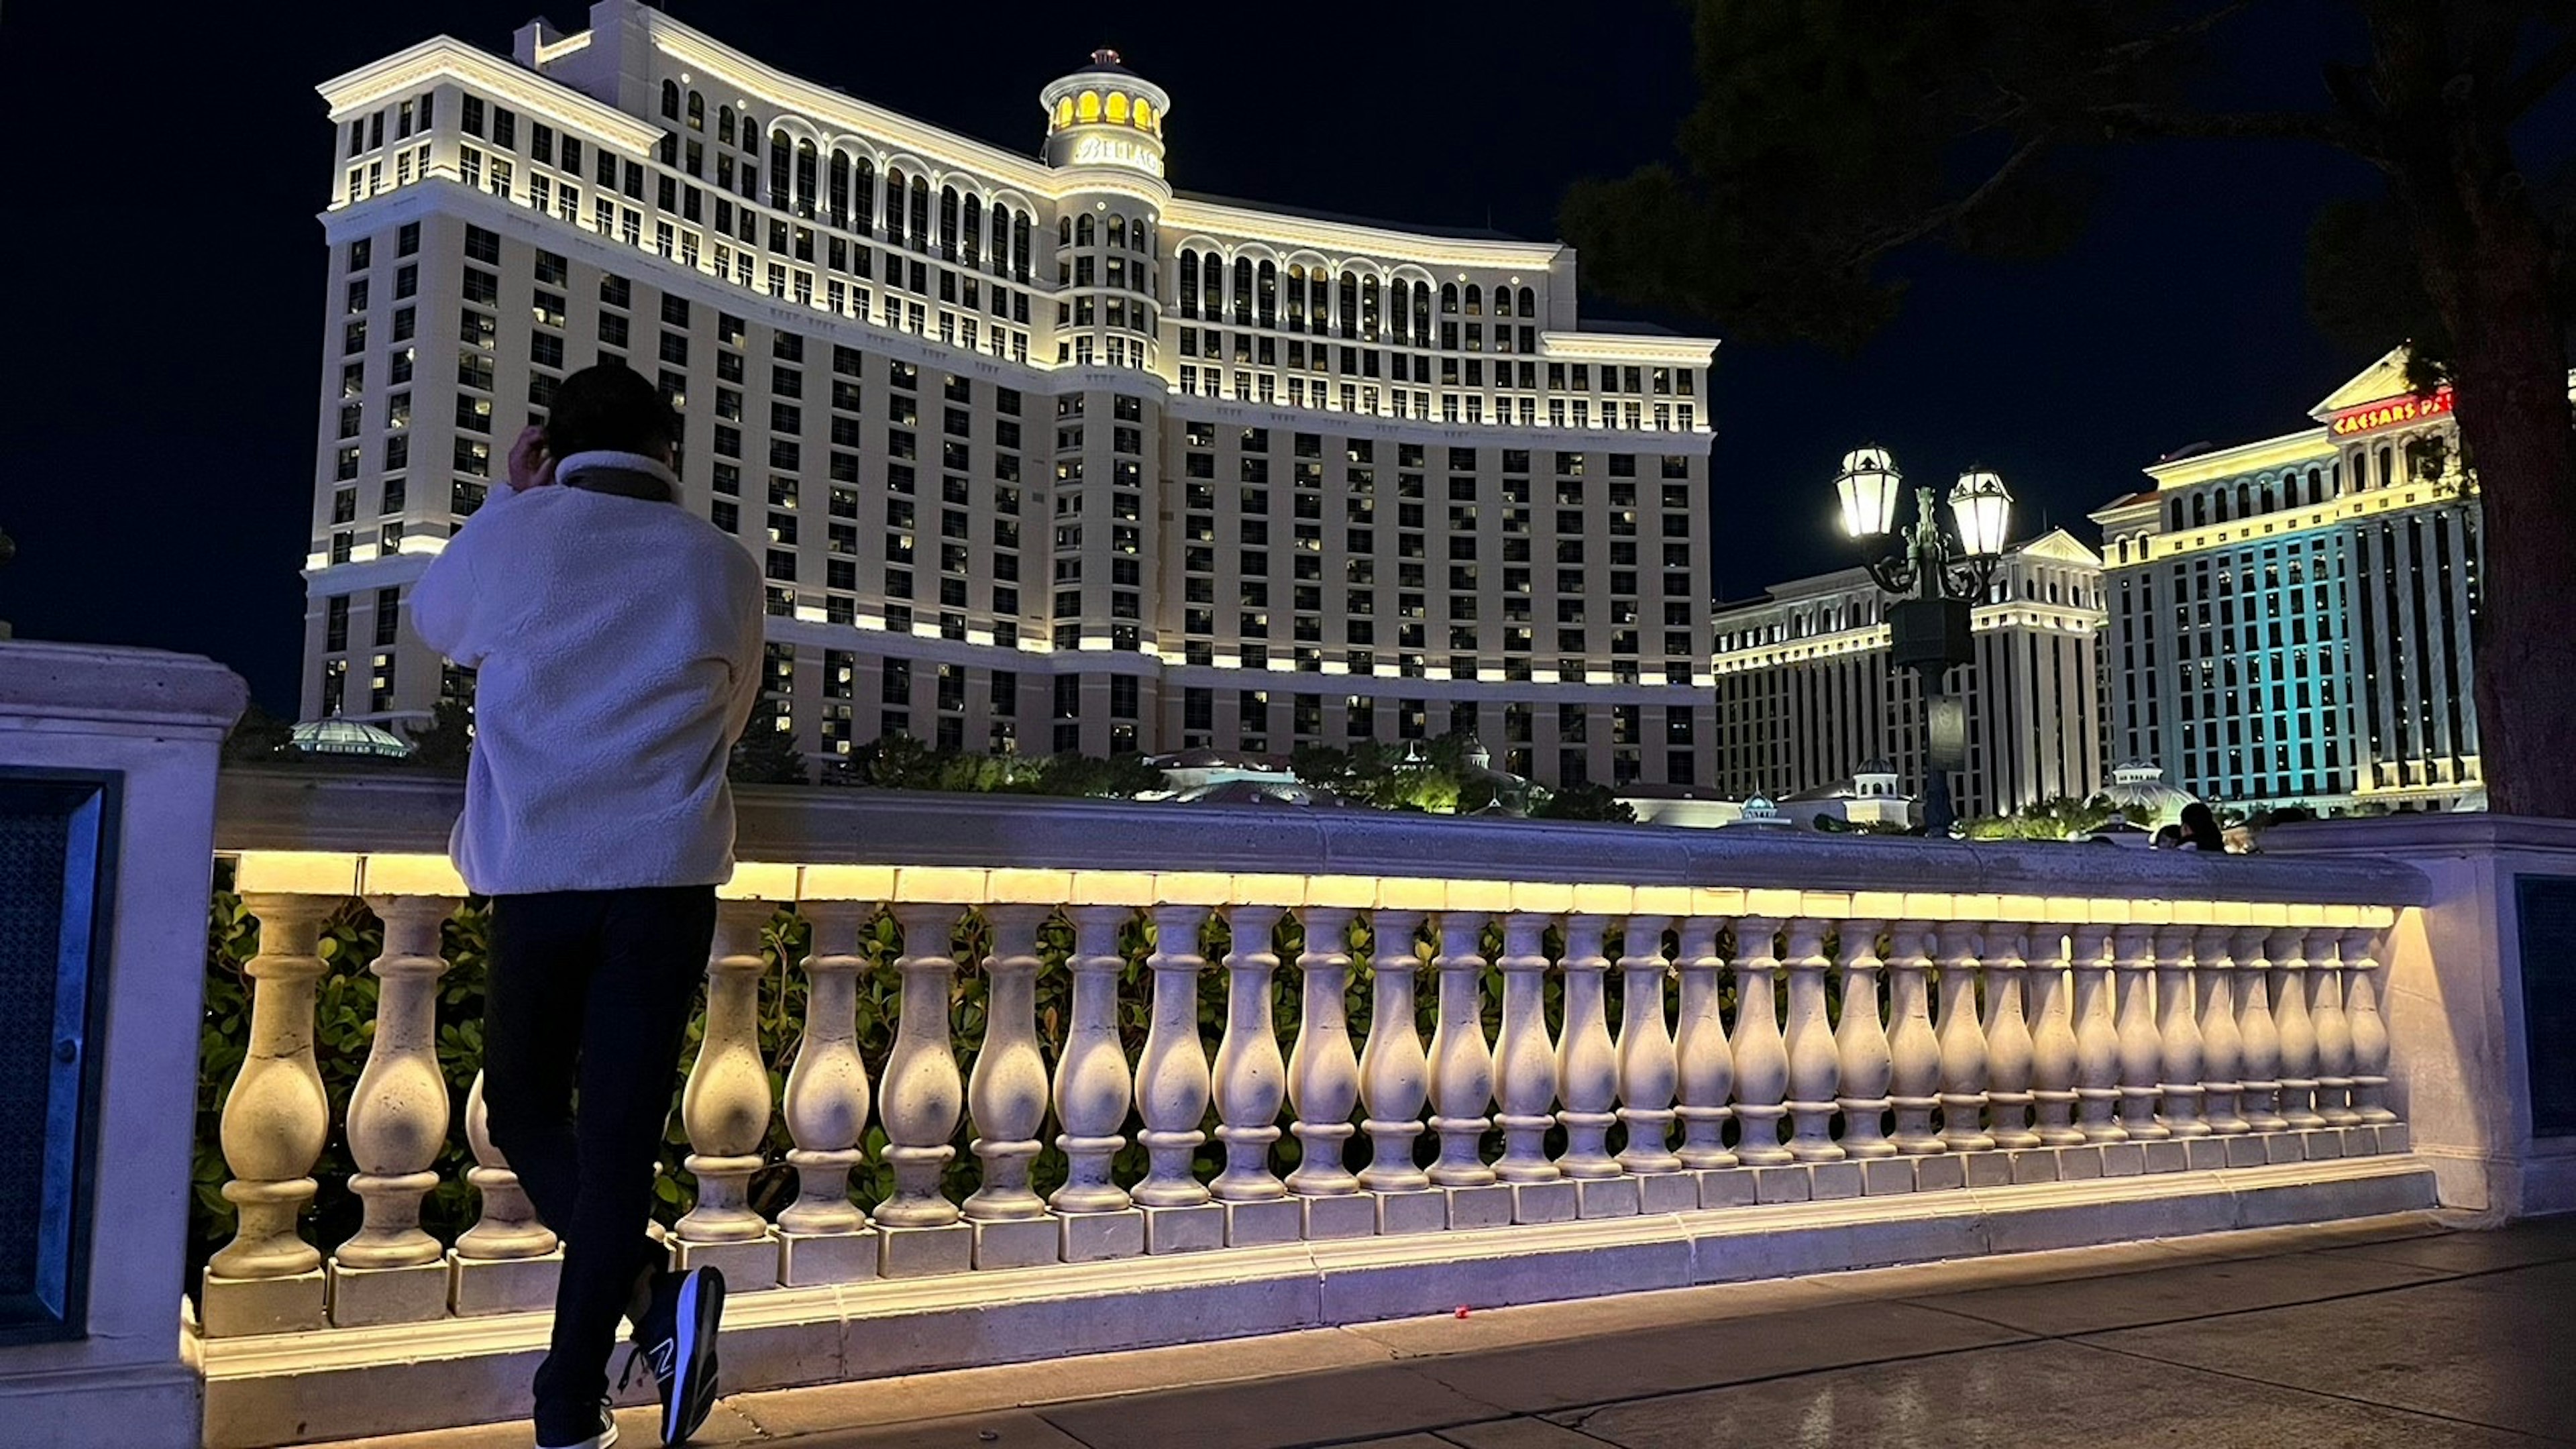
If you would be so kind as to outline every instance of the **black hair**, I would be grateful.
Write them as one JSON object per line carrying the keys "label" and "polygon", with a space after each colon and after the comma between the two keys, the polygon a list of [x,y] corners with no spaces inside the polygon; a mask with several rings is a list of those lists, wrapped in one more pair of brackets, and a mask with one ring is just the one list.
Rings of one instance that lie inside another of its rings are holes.
{"label": "black hair", "polygon": [[648,379],[620,363],[600,363],[568,375],[556,389],[546,424],[549,453],[558,460],[586,451],[611,450],[656,456],[678,440],[678,415]]}
{"label": "black hair", "polygon": [[2194,801],[2184,807],[2180,814],[2180,826],[2186,842],[2195,848],[2205,851],[2225,851],[2224,834],[2211,808],[2205,803]]}

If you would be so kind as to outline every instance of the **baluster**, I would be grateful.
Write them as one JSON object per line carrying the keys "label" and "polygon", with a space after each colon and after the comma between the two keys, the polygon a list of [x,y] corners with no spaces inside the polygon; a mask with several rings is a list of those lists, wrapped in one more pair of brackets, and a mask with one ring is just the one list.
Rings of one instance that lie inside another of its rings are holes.
{"label": "baluster", "polygon": [[1439,975],[1438,1017],[1430,1050],[1431,1098],[1435,1109],[1430,1125],[1439,1138],[1439,1157],[1429,1171],[1429,1182],[1446,1188],[1493,1185],[1497,1175],[1480,1157],[1480,1140],[1490,1123],[1485,1111],[1492,1101],[1494,1081],[1492,1056],[1483,1034],[1481,935],[1485,918],[1479,911],[1445,911],[1439,917],[1441,949],[1433,964]]}
{"label": "baluster", "polygon": [[1676,1029],[1677,1115],[1684,1139],[1675,1154],[1686,1168],[1698,1170],[1733,1167],[1738,1159],[1723,1145],[1723,1127],[1731,1115],[1732,1061],[1721,1014],[1719,971],[1723,964],[1717,949],[1721,923],[1713,917],[1693,916],[1680,925],[1676,970],[1680,980]]}
{"label": "baluster", "polygon": [[2088,925],[2074,928],[2075,949],[2070,960],[2076,995],[2077,1087],[2079,1126],[2085,1143],[2113,1143],[2127,1141],[2129,1133],[2113,1119],[2119,1100],[2120,1035],[2114,1023],[2108,979],[2113,965],[2116,934],[2100,926]]}
{"label": "baluster", "polygon": [[1830,963],[1823,949],[1826,922],[1801,916],[1788,923],[1786,967],[1788,984],[1786,1046],[1788,1102],[1793,1131],[1787,1148],[1794,1159],[1803,1162],[1839,1161],[1846,1151],[1830,1138],[1839,1080],[1838,1047],[1827,1017],[1825,973]]}
{"label": "baluster", "polygon": [[953,1050],[949,1009],[957,966],[950,949],[962,908],[952,903],[904,902],[892,907],[902,936],[902,953],[895,962],[901,979],[898,1027],[879,1086],[879,1109],[888,1142],[882,1154],[893,1175],[893,1190],[875,1211],[879,1224],[895,1228],[938,1228],[957,1223],[960,1211],[940,1191],[944,1169],[956,1152],[951,1142],[962,1112],[962,1081]]}
{"label": "baluster", "polygon": [[1739,1161],[1750,1166],[1783,1165],[1795,1160],[1779,1141],[1789,1071],[1786,1050],[1775,1007],[1774,978],[1780,964],[1773,951],[1781,922],[1779,918],[1746,916],[1735,921],[1736,953],[1732,964],[1739,997],[1731,1044],[1734,1066]]}
{"label": "baluster", "polygon": [[1931,1027],[1927,975],[1930,963],[1924,947],[1932,929],[1929,921],[1899,920],[1891,932],[1890,974],[1891,986],[1891,1085],[1895,1127],[1894,1143],[1900,1153],[1915,1155],[1946,1151],[1946,1144],[1930,1127],[1931,1112],[1938,1104],[1940,1057],[1938,1041]]}
{"label": "baluster", "polygon": [[1670,969],[1662,954],[1662,936],[1670,921],[1665,916],[1630,915],[1624,923],[1621,956],[1616,964],[1622,976],[1622,1019],[1616,1048],[1620,1106],[1617,1115],[1626,1127],[1626,1142],[1617,1160],[1624,1171],[1639,1175],[1677,1172],[1683,1164],[1668,1146],[1674,1113],[1677,1068],[1674,1044],[1666,1022],[1664,985]]}
{"label": "baluster", "polygon": [[1059,1214],[1118,1213],[1131,1207],[1130,1195],[1112,1179],[1113,1160],[1126,1138],[1120,1133],[1131,1103],[1130,1073],[1118,1030],[1117,993],[1123,963],[1119,936],[1135,915],[1128,905],[1073,906],[1066,912],[1076,934],[1068,965],[1071,977],[1070,1019],[1052,1085],[1061,1132],[1054,1144],[1067,1158],[1067,1179],[1047,1200]]}
{"label": "baluster", "polygon": [[1943,1121],[1942,1139],[1951,1151],[1989,1150],[1997,1144],[1980,1126],[1986,1091],[1986,1040],[1976,1012],[1981,938],[1972,923],[1954,922],[1939,927],[1942,955],[1940,979],[1941,1013],[1937,1036]]}
{"label": "baluster", "polygon": [[2166,925],[2155,932],[2157,972],[2156,990],[2160,1024],[2163,1123],[2171,1136],[2184,1138],[2210,1135],[2211,1127],[2202,1117],[2204,1045],[2194,1017],[2192,929]]}
{"label": "baluster", "polygon": [[2386,1104],[2390,1042],[2380,1008],[2377,976],[2382,933],[2377,928],[2346,929],[2341,938],[2348,993],[2347,1005],[2353,1045],[2353,1107],[2360,1122],[2373,1125],[2395,1123],[2399,1118]]}
{"label": "baluster", "polygon": [[1340,1196],[1357,1192],[1360,1181],[1343,1165],[1344,1144],[1355,1134],[1351,1119],[1360,1089],[1359,1062],[1351,1043],[1346,1014],[1346,998],[1351,966],[1348,937],[1354,911],[1344,907],[1310,905],[1301,912],[1305,943],[1296,963],[1301,977],[1300,1025],[1289,1063],[1289,1093],[1296,1112],[1291,1129],[1300,1144],[1300,1162],[1286,1180],[1289,1191],[1305,1196]]}
{"label": "baluster", "polygon": [[2078,1051],[2070,1001],[2069,963],[2083,928],[2053,923],[2039,928],[2034,942],[2040,948],[2035,966],[2037,1028],[2032,1041],[2036,1134],[2043,1146],[2079,1145],[2086,1136],[2073,1125],[2077,1097]]}
{"label": "baluster", "polygon": [[2017,923],[1999,922],[1986,926],[1986,1036],[1988,1099],[1992,1137],[1999,1148],[2024,1149],[2042,1146],[2040,1137],[2030,1128],[2036,1044],[2025,1018],[2024,991],[2026,964],[2023,954],[2024,927]]}
{"label": "baluster", "polygon": [[[771,1103],[766,1065],[758,1046],[757,992],[764,969],[760,933],[776,909],[771,902],[753,899],[720,899],[707,972],[705,1021],[699,1051],[688,1073],[682,1099],[682,1118],[691,1150],[684,1163],[696,1179],[696,1203],[673,1227],[685,1255],[691,1246],[758,1241],[769,1232],[769,1224],[747,1204],[750,1177],[764,1164],[761,1150],[769,1126]],[[729,1279],[735,1264],[726,1262]]]}
{"label": "baluster", "polygon": [[1041,1218],[1046,1207],[1029,1185],[1048,1102],[1049,1082],[1035,1021],[1035,980],[1041,964],[1037,951],[1037,933],[1054,912],[1051,904],[989,904],[983,912],[992,930],[991,951],[982,963],[988,987],[983,1037],[969,1084],[969,1107],[976,1134],[969,1147],[979,1164],[979,1185],[960,1206],[963,1217],[983,1223]]}
{"label": "baluster", "polygon": [[[1545,1016],[1544,983],[1548,962],[1542,948],[1549,915],[1516,910],[1504,917],[1504,950],[1494,963],[1502,976],[1503,1003],[1493,1062],[1497,1117],[1505,1138],[1502,1156],[1493,1166],[1495,1179],[1509,1183],[1551,1182],[1562,1176],[1559,1166],[1545,1158],[1544,1138],[1557,1121],[1552,1111],[1557,1095],[1556,1059]],[[1570,967],[1575,949],[1570,922],[1566,955]]]}
{"label": "baluster", "polygon": [[1285,1096],[1286,1068],[1277,1040],[1271,989],[1280,963],[1274,947],[1274,930],[1284,910],[1268,905],[1236,905],[1229,910],[1230,947],[1223,963],[1227,973],[1227,1019],[1215,1063],[1214,1096],[1220,1119],[1217,1135],[1225,1150],[1226,1165],[1210,1186],[1213,1197],[1230,1202],[1267,1201],[1286,1197],[1286,1188],[1269,1164],[1270,1147],[1282,1135],[1277,1122]]}
{"label": "baluster", "polygon": [[1896,1147],[1885,1136],[1885,1115],[1893,1103],[1886,1097],[1893,1069],[1889,1039],[1882,1019],[1878,975],[1881,965],[1875,951],[1879,920],[1862,918],[1841,923],[1842,1005],[1837,1032],[1839,1105],[1843,1118],[1842,1148],[1849,1158],[1876,1158],[1895,1155]]}
{"label": "baluster", "polygon": [[2317,1045],[2318,1113],[2327,1125],[2337,1127],[2357,1125],[2362,1119],[2352,1107],[2354,1045],[2350,1020],[2343,1003],[2343,965],[2336,953],[2341,939],[2338,932],[2312,932],[2309,950],[2310,1014]]}
{"label": "baluster", "polygon": [[[310,1174],[329,1132],[329,1110],[314,1054],[316,983],[324,965],[317,949],[322,923],[338,902],[329,897],[260,893],[242,896],[243,908],[260,924],[260,950],[243,968],[252,983],[252,1012],[244,1059],[225,1100],[219,1138],[231,1176],[221,1192],[237,1209],[236,1235],[208,1262],[208,1278],[273,1279],[312,1273],[320,1269],[321,1252],[299,1234],[300,1213],[318,1189]],[[317,1281],[309,1302],[313,1321],[279,1326],[319,1326],[323,1295]],[[210,1310],[209,1331],[228,1331]]]}
{"label": "baluster", "polygon": [[2118,1008],[2120,1122],[2129,1140],[2160,1140],[2172,1135],[2153,1115],[2159,1094],[2162,1050],[2150,1003],[2154,957],[2154,928],[2140,924],[2120,925],[2114,933],[2119,954],[2115,965]]}
{"label": "baluster", "polygon": [[2242,1056],[2240,1109],[2255,1133],[2285,1130],[2288,1124],[2278,1111],[2280,1054],[2278,1029],[2268,1001],[2269,964],[2266,954],[2270,933],[2269,927],[2240,927],[2233,932],[2234,975],[2240,989],[2237,1020]]}
{"label": "baluster", "polygon": [[1154,978],[1152,1017],[1137,1074],[1138,1109],[1144,1125],[1138,1136],[1150,1156],[1147,1174],[1131,1193],[1135,1202],[1146,1207],[1192,1207],[1209,1202],[1209,1189],[1194,1178],[1193,1155],[1206,1136],[1199,1128],[1209,1105],[1210,1077],[1198,1020],[1197,981],[1206,964],[1198,939],[1208,908],[1198,905],[1164,904],[1152,908],[1156,944],[1146,963]]}
{"label": "baluster", "polygon": [[1556,1164],[1568,1178],[1595,1179],[1618,1176],[1620,1164],[1607,1152],[1607,1131],[1615,1121],[1616,1059],[1606,1019],[1605,982],[1610,963],[1603,949],[1608,921],[1599,915],[1580,914],[1567,917],[1564,960],[1563,1034],[1557,1057],[1557,1093],[1564,1105],[1560,1117],[1567,1134],[1567,1146]]}
{"label": "baluster", "polygon": [[1416,938],[1424,917],[1420,912],[1380,909],[1371,914],[1371,1024],[1361,1059],[1362,1091],[1367,1113],[1361,1126],[1371,1139],[1372,1162],[1358,1175],[1361,1186],[1379,1194],[1427,1190],[1430,1178],[1413,1161],[1413,1144],[1424,1128],[1420,1118],[1427,1094],[1427,1059],[1416,1026],[1415,989],[1420,962]]}
{"label": "baluster", "polygon": [[866,965],[858,937],[874,908],[859,901],[821,900],[804,902],[800,910],[811,926],[810,950],[803,966],[810,985],[798,1048],[784,1085],[782,1109],[794,1146],[785,1156],[799,1175],[799,1199],[778,1214],[781,1232],[798,1235],[856,1234],[866,1227],[865,1215],[849,1200],[849,1172],[864,1159],[858,1145],[865,1133],[871,1097],[865,1064],[858,1050],[856,1027],[857,977]]}
{"label": "baluster", "polygon": [[478,1219],[458,1237],[453,1249],[458,1260],[493,1262],[545,1257],[558,1247],[558,1236],[539,1221],[515,1173],[489,1138],[483,1073],[478,1069],[469,1089],[465,1118],[468,1144],[477,1165],[466,1170],[466,1179],[479,1195]]}
{"label": "baluster", "polygon": [[[423,1197],[438,1183],[433,1167],[450,1125],[449,1091],[436,1059],[436,986],[449,965],[440,954],[440,927],[457,902],[449,898],[405,895],[368,897],[383,926],[383,950],[369,968],[380,980],[374,1033],[365,1067],[351,1095],[346,1124],[354,1172],[347,1186],[362,1199],[363,1226],[333,1254],[340,1267],[371,1269],[438,1264],[443,1257],[443,1246],[418,1225]],[[335,1290],[334,1321],[349,1323],[347,1283]]]}
{"label": "baluster", "polygon": [[2275,980],[2274,1019],[2279,1038],[2280,1084],[2280,1111],[2289,1129],[2305,1130],[2325,1127],[2325,1119],[2316,1111],[2318,1047],[2306,994],[2307,963],[2304,959],[2307,931],[2296,926],[2277,929],[2272,938],[2272,962]]}
{"label": "baluster", "polygon": [[2228,955],[2230,932],[2224,927],[2204,927],[2194,935],[2195,980],[2199,995],[2205,1118],[2212,1132],[2223,1135],[2243,1134],[2250,1125],[2240,1111],[2241,1090],[2242,1036],[2235,1019],[2231,979],[2236,973]]}

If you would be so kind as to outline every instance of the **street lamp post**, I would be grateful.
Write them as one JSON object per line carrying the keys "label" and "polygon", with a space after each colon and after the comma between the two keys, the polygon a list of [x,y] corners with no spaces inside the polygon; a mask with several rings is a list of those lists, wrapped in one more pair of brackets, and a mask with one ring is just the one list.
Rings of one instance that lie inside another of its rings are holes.
{"label": "street lamp post", "polygon": [[1916,488],[1917,521],[1900,533],[1894,522],[1902,480],[1886,451],[1871,445],[1846,454],[1837,483],[1844,531],[1862,546],[1867,569],[1877,586],[1895,599],[1887,608],[1892,664],[1918,672],[1928,732],[1924,793],[1926,834],[1944,836],[1955,822],[1948,776],[1966,766],[1965,701],[1945,691],[1947,670],[1972,660],[1971,610],[1984,594],[2003,551],[2009,525],[2010,496],[1997,474],[1979,469],[1962,474],[1947,499],[1956,530],[1955,540],[1942,530],[1933,488]]}

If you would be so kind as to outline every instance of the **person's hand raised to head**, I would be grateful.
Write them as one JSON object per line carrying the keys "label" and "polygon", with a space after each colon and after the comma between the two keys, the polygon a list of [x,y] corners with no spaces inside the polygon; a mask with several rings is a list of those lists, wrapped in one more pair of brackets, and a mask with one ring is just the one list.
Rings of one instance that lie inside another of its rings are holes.
{"label": "person's hand raised to head", "polygon": [[516,492],[549,485],[555,482],[556,461],[549,452],[545,428],[532,424],[524,429],[511,447],[507,460],[508,484]]}

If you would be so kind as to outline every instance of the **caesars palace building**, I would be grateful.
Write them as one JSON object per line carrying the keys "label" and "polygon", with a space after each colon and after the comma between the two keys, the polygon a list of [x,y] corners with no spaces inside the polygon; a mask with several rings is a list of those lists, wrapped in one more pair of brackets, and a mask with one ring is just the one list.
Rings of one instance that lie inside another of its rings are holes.
{"label": "caesars palace building", "polygon": [[308,590],[303,716],[416,722],[472,684],[402,626],[405,591],[497,482],[509,443],[571,369],[616,359],[657,380],[685,417],[681,499],[758,556],[768,582],[766,719],[827,758],[894,731],[966,751],[1287,750],[1474,730],[1509,768],[1540,780],[1695,784],[1715,776],[1708,571],[1708,340],[1577,326],[1574,252],[1563,246],[1326,218],[1175,191],[1164,174],[1169,97],[1104,53],[1043,89],[1044,153],[1032,158],[939,130],[773,68],[631,0],[603,0],[579,35],[532,22],[508,62],[441,37],[325,83],[335,135],[324,380]]}

